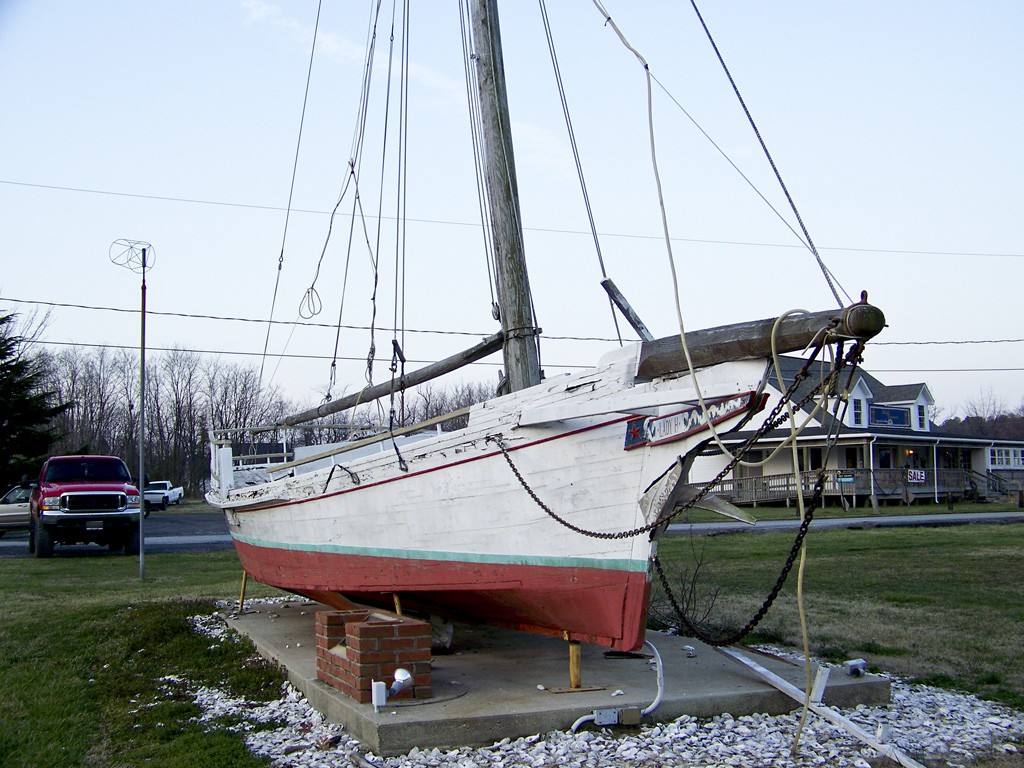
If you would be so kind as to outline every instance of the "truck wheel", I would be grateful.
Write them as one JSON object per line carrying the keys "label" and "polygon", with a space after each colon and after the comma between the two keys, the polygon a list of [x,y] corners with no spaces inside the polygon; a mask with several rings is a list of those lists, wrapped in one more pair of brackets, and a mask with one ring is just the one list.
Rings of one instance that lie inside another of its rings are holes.
{"label": "truck wheel", "polygon": [[140,543],[139,529],[137,525],[131,527],[129,532],[126,537],[124,548],[124,553],[127,555],[139,555]]}
{"label": "truck wheel", "polygon": [[165,495],[162,499],[160,506],[161,511],[165,511],[167,509],[168,505],[168,499]]}
{"label": "truck wheel", "polygon": [[53,538],[48,528],[37,517],[35,529],[35,554],[37,558],[48,558],[53,556],[54,548],[54,543]]}

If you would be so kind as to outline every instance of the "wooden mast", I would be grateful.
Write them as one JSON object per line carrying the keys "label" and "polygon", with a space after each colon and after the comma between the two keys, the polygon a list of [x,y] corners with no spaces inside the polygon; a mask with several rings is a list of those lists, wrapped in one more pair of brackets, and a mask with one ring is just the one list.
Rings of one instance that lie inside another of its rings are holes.
{"label": "wooden mast", "polygon": [[523,246],[523,239],[497,11],[495,0],[473,0],[471,7],[472,27],[483,130],[484,175],[489,201],[495,254],[497,287],[500,319],[505,337],[504,358],[509,390],[515,391],[539,384],[541,379],[537,336]]}

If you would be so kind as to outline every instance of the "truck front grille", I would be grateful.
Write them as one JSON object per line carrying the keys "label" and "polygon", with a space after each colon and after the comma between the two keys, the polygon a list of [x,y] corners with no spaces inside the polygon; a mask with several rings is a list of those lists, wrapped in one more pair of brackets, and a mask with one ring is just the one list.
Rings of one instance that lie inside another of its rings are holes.
{"label": "truck front grille", "polygon": [[75,494],[63,494],[61,501],[61,507],[64,511],[72,513],[81,512],[116,511],[123,509],[127,506],[127,500],[125,494],[117,493],[85,493]]}

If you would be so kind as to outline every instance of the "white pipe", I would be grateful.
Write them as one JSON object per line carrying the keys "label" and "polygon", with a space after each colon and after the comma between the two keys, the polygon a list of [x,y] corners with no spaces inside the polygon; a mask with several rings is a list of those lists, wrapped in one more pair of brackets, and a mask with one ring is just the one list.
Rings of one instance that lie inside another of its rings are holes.
{"label": "white pipe", "polygon": [[654,711],[660,704],[662,700],[664,691],[664,676],[662,660],[656,647],[649,641],[645,640],[645,644],[652,650],[656,662],[657,680],[657,694],[655,699],[648,707],[641,711],[641,715],[647,715]]}
{"label": "white pipe", "polygon": [[592,722],[596,719],[594,714],[592,713],[587,715],[582,716],[573,723],[570,729],[570,733],[575,733],[580,726],[587,722]]}
{"label": "white pipe", "polygon": [[[906,768],[926,768],[922,764],[911,758],[893,745],[885,744],[830,707],[811,702],[808,708],[826,720],[844,729],[853,736],[868,746],[898,763]],[[714,648],[724,655],[742,664],[760,677],[766,682],[802,704],[806,695],[793,685],[733,648],[727,647]]]}
{"label": "white pipe", "polygon": [[[649,641],[645,640],[645,645],[649,647],[653,653],[656,665],[657,677],[657,693],[653,702],[647,707],[641,711],[641,717],[651,713],[659,706],[662,701],[664,693],[664,673],[662,661],[660,654],[655,646]],[[574,733],[584,724],[588,722],[594,722],[596,718],[595,713],[580,716],[570,727],[570,733]]]}

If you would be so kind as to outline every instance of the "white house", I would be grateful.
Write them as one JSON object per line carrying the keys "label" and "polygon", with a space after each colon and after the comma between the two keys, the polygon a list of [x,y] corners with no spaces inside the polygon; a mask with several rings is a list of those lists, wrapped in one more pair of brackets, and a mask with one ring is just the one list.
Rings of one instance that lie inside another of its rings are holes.
{"label": "white house", "polygon": [[[830,398],[830,412],[813,411],[813,401],[797,411],[797,422],[805,425],[796,438],[798,466],[806,494],[812,489],[820,471],[824,469],[826,503],[871,504],[973,498],[984,500],[1017,495],[1024,479],[1024,443],[942,434],[929,419],[929,409],[935,403],[926,383],[887,386],[869,373],[858,368],[850,381],[844,371],[840,386],[848,391],[848,405],[833,410],[839,399]],[[715,488],[715,493],[738,504],[790,503],[796,493],[792,451],[789,445],[773,454],[791,434],[789,428],[769,431],[750,452]],[[773,370],[765,390],[769,394],[767,408],[739,432],[726,435],[723,441],[731,451],[743,443],[765,420],[767,414],[806,363],[801,357],[782,357],[781,362],[781,386]],[[712,442],[695,463],[690,477],[697,482],[716,477],[729,463],[729,457]],[[822,363],[813,363],[793,399],[797,404],[824,375]]]}

